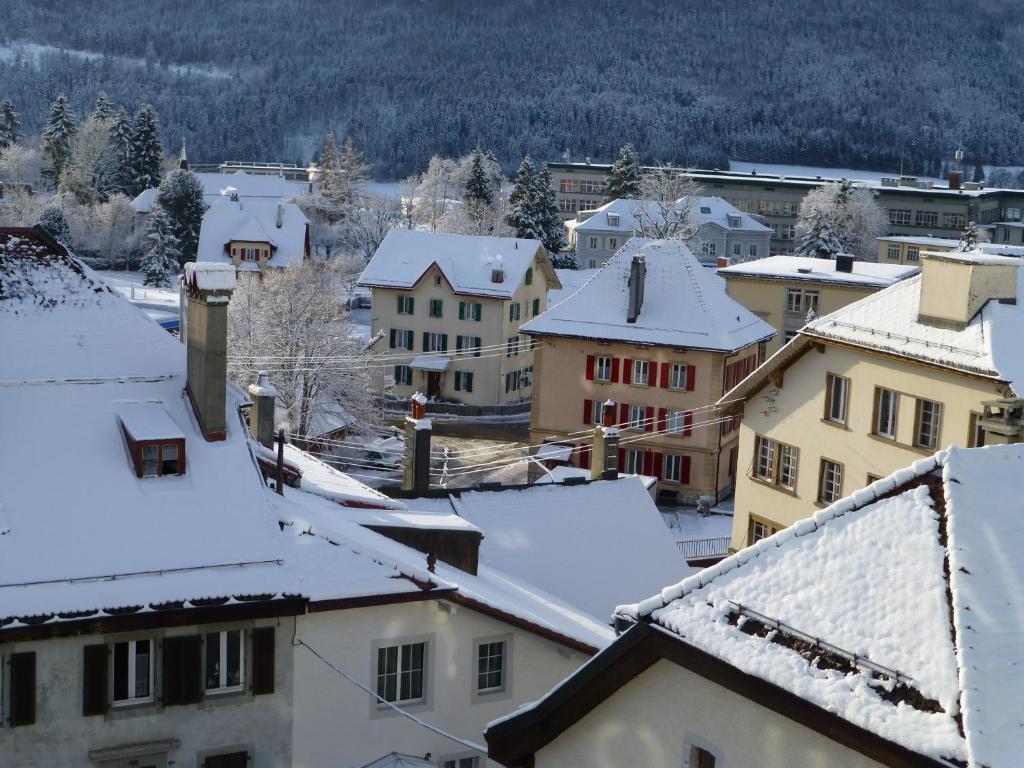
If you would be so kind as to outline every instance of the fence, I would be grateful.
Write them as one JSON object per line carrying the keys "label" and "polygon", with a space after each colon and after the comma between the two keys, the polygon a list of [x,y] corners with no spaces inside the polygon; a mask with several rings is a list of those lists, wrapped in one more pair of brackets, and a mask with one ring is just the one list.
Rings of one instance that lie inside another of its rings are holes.
{"label": "fence", "polygon": [[[452,403],[437,403],[428,401],[425,407],[427,415],[492,416],[508,416],[529,414],[531,409],[531,400],[502,405],[491,405],[481,406]],[[378,399],[377,404],[379,408],[382,404],[385,410],[389,412],[408,413],[410,409],[409,400],[388,398],[382,401]]]}
{"label": "fence", "polygon": [[718,557],[723,557],[727,555],[731,540],[728,536],[719,538],[713,538],[682,540],[675,541],[677,546],[686,559],[700,559]]}

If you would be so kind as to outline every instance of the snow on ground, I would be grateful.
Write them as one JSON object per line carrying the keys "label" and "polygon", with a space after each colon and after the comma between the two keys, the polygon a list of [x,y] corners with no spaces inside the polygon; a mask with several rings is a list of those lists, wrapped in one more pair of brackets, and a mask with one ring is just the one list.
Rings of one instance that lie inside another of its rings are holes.
{"label": "snow on ground", "polygon": [[403,183],[399,181],[369,181],[366,185],[366,191],[370,193],[383,197],[397,199],[401,199],[402,195],[401,185]]}
{"label": "snow on ground", "polygon": [[69,49],[50,45],[27,42],[14,42],[0,46],[0,63],[11,64],[20,59],[35,67],[39,67],[43,56],[65,55],[84,61],[97,61],[108,59],[123,64],[138,67],[156,66],[177,75],[188,75],[220,79],[230,78],[233,74],[225,69],[211,65],[190,64],[192,65],[160,64],[144,58],[105,54],[93,51]]}
{"label": "snow on ground", "polygon": [[111,271],[96,272],[98,277],[111,287],[134,303],[141,303],[153,305],[165,305],[170,309],[177,311],[179,304],[179,293],[177,288],[155,288],[151,286],[144,286],[145,274],[137,271]]}
{"label": "snow on ground", "polygon": [[733,503],[731,498],[713,508],[712,513],[706,516],[698,514],[695,507],[661,507],[660,511],[668,529],[669,535],[676,541],[730,537],[732,532],[733,512]]}

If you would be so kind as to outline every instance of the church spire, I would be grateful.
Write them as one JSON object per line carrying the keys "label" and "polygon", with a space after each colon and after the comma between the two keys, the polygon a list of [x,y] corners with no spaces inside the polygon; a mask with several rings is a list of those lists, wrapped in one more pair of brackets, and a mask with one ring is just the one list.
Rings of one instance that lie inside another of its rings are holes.
{"label": "church spire", "polygon": [[189,165],[186,150],[186,142],[183,136],[180,155],[178,164],[178,168],[182,170],[189,170]]}

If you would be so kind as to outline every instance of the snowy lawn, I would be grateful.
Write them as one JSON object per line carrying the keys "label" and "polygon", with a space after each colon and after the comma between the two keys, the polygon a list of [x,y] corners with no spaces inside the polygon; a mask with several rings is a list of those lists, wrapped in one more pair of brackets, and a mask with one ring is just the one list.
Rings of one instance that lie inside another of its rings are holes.
{"label": "snowy lawn", "polygon": [[169,308],[177,310],[179,303],[179,294],[177,288],[157,288],[144,286],[145,274],[138,271],[116,271],[112,270],[96,272],[98,276],[113,289],[132,301],[138,303],[165,305]]}

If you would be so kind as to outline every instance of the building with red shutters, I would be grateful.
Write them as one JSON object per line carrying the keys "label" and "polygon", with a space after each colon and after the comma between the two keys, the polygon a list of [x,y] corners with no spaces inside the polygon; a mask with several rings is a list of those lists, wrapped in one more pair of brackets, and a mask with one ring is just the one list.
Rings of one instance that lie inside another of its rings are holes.
{"label": "building with red shutters", "polygon": [[756,368],[775,330],[725,294],[723,280],[702,265],[685,243],[634,238],[574,294],[520,328],[536,341],[530,444],[552,441],[574,443],[573,464],[588,469],[593,428],[599,421],[603,403],[615,402],[619,441],[619,472],[657,476],[660,498],[691,503],[704,494],[720,498],[732,489],[736,474],[737,423],[722,417],[714,403]]}

